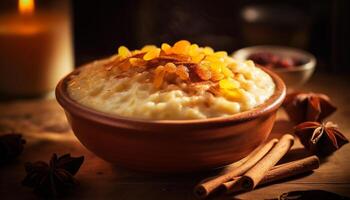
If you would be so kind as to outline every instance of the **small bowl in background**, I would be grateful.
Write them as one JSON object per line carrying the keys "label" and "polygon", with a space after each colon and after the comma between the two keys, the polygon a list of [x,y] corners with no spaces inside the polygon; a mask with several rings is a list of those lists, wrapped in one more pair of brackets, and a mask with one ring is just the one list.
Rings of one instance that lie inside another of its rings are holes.
{"label": "small bowl in background", "polygon": [[315,69],[316,62],[316,58],[311,54],[303,50],[289,47],[281,46],[267,46],[254,46],[240,49],[234,52],[232,56],[236,59],[241,61],[248,60],[249,56],[256,53],[270,53],[278,56],[284,58],[288,57],[291,58],[295,58],[303,61],[303,64],[295,66],[291,68],[273,68],[271,69],[281,77],[284,81],[286,85],[288,90],[297,89],[303,85],[309,80],[313,73]]}

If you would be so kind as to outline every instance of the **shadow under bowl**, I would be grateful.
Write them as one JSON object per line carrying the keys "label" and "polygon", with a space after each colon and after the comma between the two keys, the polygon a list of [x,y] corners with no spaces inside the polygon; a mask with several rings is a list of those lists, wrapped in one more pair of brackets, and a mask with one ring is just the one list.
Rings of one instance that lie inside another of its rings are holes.
{"label": "shadow under bowl", "polygon": [[230,164],[243,158],[266,140],[274,124],[276,112],[281,105],[286,93],[286,89],[282,80],[275,73],[263,68],[274,80],[276,87],[274,95],[263,104],[251,110],[239,113],[228,117],[193,120],[145,120],[134,118],[129,118],[108,114],[86,107],[71,99],[67,91],[67,83],[72,75],[80,72],[85,67],[81,67],[65,77],[58,84],[56,88],[56,97],[59,103],[64,109],[68,120],[75,135],[85,147],[103,159],[117,165],[137,170],[162,173],[177,173],[207,170],[224,166]]}

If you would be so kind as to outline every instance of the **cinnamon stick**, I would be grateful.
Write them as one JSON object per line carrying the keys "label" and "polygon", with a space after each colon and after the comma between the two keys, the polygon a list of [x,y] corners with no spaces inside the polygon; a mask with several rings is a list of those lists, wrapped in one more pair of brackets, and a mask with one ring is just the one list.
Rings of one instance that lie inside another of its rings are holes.
{"label": "cinnamon stick", "polygon": [[271,150],[271,151],[267,153],[265,157],[261,159],[258,163],[244,174],[239,180],[239,184],[242,189],[246,190],[250,190],[254,189],[257,185],[264,177],[269,170],[274,167],[277,162],[287,153],[293,144],[294,142],[294,138],[293,136],[289,134],[285,134],[279,141]]}
{"label": "cinnamon stick", "polygon": [[251,168],[270,151],[273,147],[278,141],[278,139],[273,139],[261,147],[250,157],[241,165],[231,171],[227,173],[211,179],[207,181],[201,183],[195,187],[194,191],[195,195],[199,198],[204,198],[217,189],[221,184],[230,180],[245,173],[246,172]]}
{"label": "cinnamon stick", "polygon": [[[311,156],[300,160],[294,161],[276,166],[269,171],[268,171],[264,177],[257,185],[261,185],[265,184],[286,178],[290,177],[307,172],[311,171],[318,168],[320,164],[319,165],[319,160],[317,156]],[[241,191],[245,189],[246,188],[242,187],[242,183],[240,177],[238,177],[233,180],[222,184],[221,186],[225,189],[226,193],[229,193]]]}

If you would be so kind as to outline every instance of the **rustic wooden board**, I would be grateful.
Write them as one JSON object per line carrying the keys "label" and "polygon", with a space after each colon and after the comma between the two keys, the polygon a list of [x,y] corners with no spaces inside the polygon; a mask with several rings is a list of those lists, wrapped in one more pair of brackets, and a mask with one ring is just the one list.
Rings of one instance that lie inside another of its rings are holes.
{"label": "rustic wooden board", "polygon": [[[16,160],[5,166],[0,167],[0,199],[33,199],[37,198],[30,189],[21,186],[20,182],[25,175],[23,164],[28,161],[49,160],[53,152],[60,154],[70,153],[74,156],[85,155],[85,161],[81,169],[76,176],[80,183],[79,187],[65,199],[123,199],[127,200],[140,199],[195,199],[192,193],[194,185],[204,178],[220,172],[216,171],[177,175],[157,175],[133,171],[114,166],[102,160],[84,148],[77,140],[69,128],[63,112],[54,99],[40,99],[38,100],[25,100],[0,104],[0,129],[14,129],[23,133],[27,142],[23,154]],[[338,193],[343,195],[350,196],[350,145],[346,145],[341,149],[322,163],[321,167],[313,173],[260,188],[248,193],[232,196],[213,197],[213,199],[268,199],[275,198],[285,192],[295,190],[321,189]],[[350,94],[349,90],[350,80],[346,77],[332,76],[324,74],[318,74],[306,85],[304,90],[311,90],[317,92],[323,92],[330,95],[340,110],[329,119],[338,123],[344,134],[350,139]],[[270,137],[278,137],[282,134],[291,132],[293,125],[289,123],[286,114],[281,110],[278,114],[277,121]],[[298,141],[283,160],[292,160],[306,155]]]}

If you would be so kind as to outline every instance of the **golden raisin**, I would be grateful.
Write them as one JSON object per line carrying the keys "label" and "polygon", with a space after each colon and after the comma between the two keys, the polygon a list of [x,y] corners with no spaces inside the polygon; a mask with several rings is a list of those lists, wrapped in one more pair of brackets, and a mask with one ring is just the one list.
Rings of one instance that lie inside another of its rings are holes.
{"label": "golden raisin", "polygon": [[197,75],[198,75],[200,79],[205,80],[209,80],[211,78],[211,74],[212,75],[210,70],[202,66],[199,66],[195,68],[195,71]]}
{"label": "golden raisin", "polygon": [[160,49],[158,48],[154,49],[153,49],[147,52],[143,57],[143,59],[147,61],[150,60],[154,59],[155,58],[159,57],[160,51]]}
{"label": "golden raisin", "polygon": [[160,65],[161,66],[158,66],[155,70],[156,73],[160,73],[158,72],[164,71],[164,66]]}
{"label": "golden raisin", "polygon": [[213,56],[220,57],[218,58],[223,58],[228,56],[227,53],[228,52],[222,51],[218,51],[214,53]]}
{"label": "golden raisin", "polygon": [[225,67],[225,64],[221,62],[211,62],[210,66],[210,70],[217,73],[221,73],[222,72],[222,68]]}
{"label": "golden raisin", "polygon": [[177,42],[176,42],[172,48],[172,52],[176,54],[186,54],[184,55],[188,54],[188,51],[191,44],[186,40],[181,40]]}
{"label": "golden raisin", "polygon": [[155,70],[154,80],[153,83],[156,88],[160,88],[162,86],[165,73],[164,66],[158,66]]}
{"label": "golden raisin", "polygon": [[130,58],[129,61],[132,66],[145,66],[147,65],[147,61],[144,60],[140,58]]}
{"label": "golden raisin", "polygon": [[207,55],[209,56],[206,56],[205,60],[211,62],[220,62],[220,59],[218,57],[211,55]]}
{"label": "golden raisin", "polygon": [[212,72],[211,80],[214,81],[218,81],[224,78],[224,75],[222,73]]}
{"label": "golden raisin", "polygon": [[141,51],[146,52],[148,52],[152,50],[157,49],[157,46],[153,45],[145,45],[141,50]]}
{"label": "golden raisin", "polygon": [[225,66],[226,67],[222,67],[222,72],[225,77],[233,77],[233,74],[231,70]]}
{"label": "golden raisin", "polygon": [[219,84],[220,88],[232,90],[233,89],[239,88],[240,84],[240,83],[232,79],[224,79],[220,80]]}
{"label": "golden raisin", "polygon": [[209,55],[213,54],[214,52],[214,50],[212,48],[208,47],[204,47],[203,50],[204,54]]}
{"label": "golden raisin", "polygon": [[165,71],[171,73],[175,73],[177,69],[176,65],[173,63],[167,63],[165,66]]}
{"label": "golden raisin", "polygon": [[185,80],[189,79],[189,74],[187,70],[189,70],[183,65],[179,65],[176,70],[176,74],[181,78],[179,79]]}
{"label": "golden raisin", "polygon": [[199,54],[199,50],[198,52],[199,46],[197,44],[192,44],[189,48],[189,52],[187,53],[191,56],[195,56]]}
{"label": "golden raisin", "polygon": [[131,54],[131,53],[128,48],[124,46],[120,46],[118,49],[118,56],[119,54],[122,58],[126,58],[132,55]]}
{"label": "golden raisin", "polygon": [[169,44],[165,43],[164,42],[161,46],[161,48],[165,53],[166,54],[170,54],[171,52],[171,46]]}
{"label": "golden raisin", "polygon": [[232,62],[228,64],[227,67],[228,68],[232,71],[235,71],[237,69],[238,65],[236,62]]}
{"label": "golden raisin", "polygon": [[199,55],[192,56],[192,61],[198,63],[202,61],[204,59],[205,55],[203,54],[197,54]]}
{"label": "golden raisin", "polygon": [[221,91],[224,97],[225,96],[227,99],[232,100],[236,100],[240,99],[242,95],[240,91],[238,89],[230,90],[225,89],[221,89]]}

